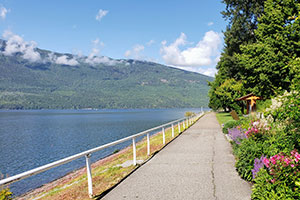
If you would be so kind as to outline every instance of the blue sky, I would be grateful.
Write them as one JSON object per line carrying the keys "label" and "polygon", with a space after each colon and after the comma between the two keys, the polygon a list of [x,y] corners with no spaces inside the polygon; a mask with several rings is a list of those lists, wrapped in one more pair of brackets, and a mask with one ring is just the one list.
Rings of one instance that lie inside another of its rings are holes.
{"label": "blue sky", "polygon": [[31,0],[0,0],[0,34],[2,38],[7,40],[16,35],[28,42],[34,41],[35,46],[44,49],[65,53],[72,53],[89,56],[89,55],[106,56],[117,59],[128,58],[153,61],[164,64],[188,70],[213,75],[215,71],[215,66],[223,46],[223,34],[226,24],[220,13],[226,6],[219,0],[208,0],[204,1],[196,0],[93,0],[53,0],[49,1]]}

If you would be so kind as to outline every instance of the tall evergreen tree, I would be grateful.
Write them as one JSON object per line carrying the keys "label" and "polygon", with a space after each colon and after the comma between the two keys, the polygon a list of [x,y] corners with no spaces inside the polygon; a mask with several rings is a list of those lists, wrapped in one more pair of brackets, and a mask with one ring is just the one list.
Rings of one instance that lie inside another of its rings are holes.
{"label": "tall evergreen tree", "polygon": [[210,83],[211,88],[209,93],[210,99],[210,107],[214,109],[230,107],[235,107],[234,99],[231,99],[232,104],[224,105],[226,103],[219,100],[215,100],[222,98],[222,94],[217,94],[216,92],[218,87],[225,83],[225,81],[233,78],[237,81],[241,80],[239,61],[235,56],[235,54],[241,53],[240,46],[244,44],[254,43],[256,40],[254,33],[254,31],[257,27],[257,19],[262,15],[263,11],[264,0],[223,0],[222,2],[226,4],[226,9],[222,13],[223,17],[229,22],[225,32],[224,33],[224,47],[223,52],[217,66],[218,72],[213,83]]}
{"label": "tall evergreen tree", "polygon": [[300,5],[298,0],[267,0],[265,4],[264,14],[259,19],[258,27],[255,34],[257,41],[254,43],[241,46],[241,52],[237,55],[241,68],[241,78],[245,80],[245,87],[256,94],[264,96],[266,98],[278,93],[278,91],[288,90],[295,75],[294,70],[291,70],[289,63],[300,56],[300,20],[296,20],[300,10]]}

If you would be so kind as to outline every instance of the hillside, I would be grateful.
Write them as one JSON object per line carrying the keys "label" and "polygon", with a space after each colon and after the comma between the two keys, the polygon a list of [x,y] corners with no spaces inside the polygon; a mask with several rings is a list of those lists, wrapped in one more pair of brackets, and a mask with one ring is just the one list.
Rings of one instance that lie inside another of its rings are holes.
{"label": "hillside", "polygon": [[62,54],[36,49],[42,59],[36,62],[33,62],[27,59],[19,52],[9,55],[4,55],[5,41],[0,40],[0,109],[71,109],[94,108],[158,108],[181,107],[194,107],[207,106],[208,102],[208,91],[207,80],[212,81],[213,78],[196,73],[186,71],[165,66],[151,62],[132,60],[115,60],[105,57],[96,57],[101,60],[96,64],[86,62],[87,57],[76,57],[76,61],[70,65],[60,64],[51,61],[50,57],[64,58],[69,61],[74,60],[75,56],[68,54]]}

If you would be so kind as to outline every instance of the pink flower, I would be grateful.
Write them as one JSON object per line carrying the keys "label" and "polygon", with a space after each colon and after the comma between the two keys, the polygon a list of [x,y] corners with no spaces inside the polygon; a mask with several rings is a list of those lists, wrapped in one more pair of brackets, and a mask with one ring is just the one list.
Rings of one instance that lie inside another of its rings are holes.
{"label": "pink flower", "polygon": [[268,168],[269,168],[269,163],[270,163],[269,159],[265,158],[263,160],[264,165]]}
{"label": "pink flower", "polygon": [[287,158],[284,160],[287,165],[289,165],[289,164],[291,161]]}
{"label": "pink flower", "polygon": [[271,157],[270,160],[273,165],[277,164],[276,163],[276,161],[274,157]]}
{"label": "pink flower", "polygon": [[291,167],[294,168],[296,166],[293,164],[291,164]]}
{"label": "pink flower", "polygon": [[275,179],[272,179],[271,182],[274,183],[275,181]]}
{"label": "pink flower", "polygon": [[300,159],[300,155],[297,151],[297,153],[295,153],[295,159],[297,163]]}
{"label": "pink flower", "polygon": [[272,157],[276,159],[276,160],[280,160],[280,156],[276,154],[276,155]]}

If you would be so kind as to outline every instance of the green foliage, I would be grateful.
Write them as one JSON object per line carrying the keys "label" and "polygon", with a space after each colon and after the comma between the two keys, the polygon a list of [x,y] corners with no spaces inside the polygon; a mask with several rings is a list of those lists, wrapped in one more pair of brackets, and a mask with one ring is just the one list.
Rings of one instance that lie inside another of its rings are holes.
{"label": "green foliage", "polygon": [[[224,34],[224,42],[225,44],[223,52],[217,66],[218,72],[214,81],[209,83],[210,87],[209,95],[210,99],[209,103],[209,107],[215,110],[222,108],[226,111],[228,109],[234,109],[238,112],[244,112],[241,110],[242,102],[234,102],[235,98],[240,97],[249,91],[246,89],[241,81],[241,69],[239,61],[235,54],[241,53],[240,45],[253,44],[256,40],[255,34],[253,34],[257,27],[257,20],[263,11],[264,0],[250,0],[246,1],[238,0],[225,0],[221,1],[226,5],[226,10],[222,12],[223,16],[229,23]],[[232,87],[228,87],[228,83],[233,81],[234,79],[236,85]],[[230,89],[230,96],[228,93]]]}
{"label": "green foliage", "polygon": [[[209,93],[210,101],[209,106],[215,110],[216,110],[223,107],[224,111],[231,110],[236,110],[238,113],[240,110],[241,102],[234,101],[238,98],[244,95],[242,82],[240,80],[239,82],[234,79],[226,79],[222,84],[217,87],[215,87],[216,82],[214,83],[210,83],[210,86],[214,86],[210,89]],[[218,78],[218,77],[219,76],[215,77]]]}
{"label": "green foliage", "polygon": [[223,127],[222,129],[223,133],[228,134],[228,129],[234,128],[235,127],[241,124],[240,123],[240,122],[235,120],[231,120],[227,122],[226,122]]}
{"label": "green foliage", "polygon": [[250,91],[258,95],[268,98],[273,95],[277,95],[281,90],[288,90],[295,75],[288,64],[300,55],[300,21],[295,19],[293,16],[298,15],[300,9],[298,1],[290,0],[266,0],[264,8],[264,12],[258,20],[258,27],[255,33],[257,40],[256,42],[251,44],[241,45],[241,53],[237,55],[241,68],[241,78],[245,81],[244,86]]}
{"label": "green foliage", "polygon": [[[291,132],[286,132],[279,127],[276,127],[274,123],[271,130],[265,130],[264,133],[259,133],[254,136],[250,136],[246,139],[242,140],[240,145],[233,143],[233,147],[234,151],[233,151],[237,159],[236,164],[236,168],[238,172],[242,178],[248,181],[252,181],[252,170],[254,166],[254,162],[255,158],[260,158],[262,155],[267,156],[272,156],[281,152],[288,153],[294,149],[296,145],[296,141],[294,139],[294,134],[290,133]],[[242,128],[246,128],[250,126],[250,122],[254,120],[254,118],[245,118],[240,121]]]}
{"label": "green foliage", "polygon": [[[10,187],[0,186],[0,200],[11,200],[12,198],[12,193],[9,188]],[[0,180],[6,177],[7,176],[3,175],[0,171]]]}
{"label": "green foliage", "polygon": [[230,113],[226,112],[219,112],[215,114],[217,115],[216,116],[218,121],[220,125],[225,124],[227,122],[232,120],[232,117]]}
{"label": "green foliage", "polygon": [[253,33],[257,26],[257,20],[263,11],[264,0],[250,0],[246,1],[240,0],[223,0],[222,2],[226,4],[226,9],[222,13],[223,16],[229,23],[224,34],[225,38],[224,39],[225,47],[220,60],[217,67],[221,73],[225,75],[225,78],[233,78],[240,81],[239,74],[239,63],[233,54],[240,53],[240,46],[243,44],[248,44],[253,43],[257,40]]}
{"label": "green foliage", "polygon": [[207,81],[212,81],[214,78],[195,73],[181,70],[146,61],[127,60],[123,60],[113,65],[100,64],[93,66],[87,64],[79,60],[79,66],[73,66],[59,65],[50,62],[40,63],[32,63],[23,59],[20,55],[8,56],[0,53],[0,109],[73,109],[96,108],[161,108],[184,107],[196,107],[207,106],[208,102],[208,90]]}
{"label": "green foliage", "polygon": [[244,95],[243,91],[242,93],[243,84],[240,82],[238,82],[234,79],[226,79],[223,84],[218,87],[215,91],[215,93],[223,104],[222,107],[225,107],[229,109],[230,110],[234,110],[239,111],[239,103],[241,103],[242,102],[237,102],[236,99]]}
{"label": "green foliage", "polygon": [[[253,93],[266,99],[278,94],[282,94],[285,90],[289,91],[296,80],[299,80],[300,64],[299,58],[300,56],[300,19],[299,21],[300,6],[299,1],[289,0],[244,1],[236,0],[222,1],[226,4],[226,11],[223,12],[224,17],[229,20],[229,24],[225,33],[225,47],[217,67],[219,71],[213,83],[209,83],[211,88],[209,92],[210,100],[209,106],[214,109],[224,108],[226,104],[230,107],[231,103],[225,97],[224,92],[218,94],[218,90],[222,90],[222,85],[232,78],[238,82],[242,81],[243,93]],[[233,90],[233,94],[239,91]]]}
{"label": "green foliage", "polygon": [[261,100],[256,102],[256,108],[257,112],[263,112],[267,109],[266,108],[270,107],[271,103],[272,105],[271,99],[266,99],[268,100]]}
{"label": "green foliage", "polygon": [[192,117],[197,115],[193,112],[187,111],[189,112],[185,112],[185,117]]}
{"label": "green foliage", "polygon": [[11,200],[12,198],[12,194],[9,189],[10,188],[2,188],[2,190],[0,190],[0,200]]}
{"label": "green foliage", "polygon": [[278,184],[274,185],[266,180],[271,180],[271,176],[268,173],[266,169],[261,169],[258,173],[256,178],[255,179],[255,183],[252,190],[252,194],[251,196],[253,200],[259,200],[263,199],[268,200],[266,199],[279,200],[293,200],[296,195],[300,195],[298,194],[293,191],[291,187],[290,187],[285,184]]}
{"label": "green foliage", "polygon": [[253,199],[300,199],[300,173],[299,175],[300,166],[298,163],[300,159],[300,155],[295,149],[289,154],[280,153],[273,156],[269,159],[265,157],[264,162],[265,168],[260,170],[257,177],[255,180],[252,196]]}
{"label": "green foliage", "polygon": [[257,143],[254,139],[251,138],[242,140],[240,145],[234,143],[233,145],[234,153],[237,159],[236,163],[236,167],[237,171],[242,178],[248,181],[252,181],[252,174],[251,170],[253,169],[254,163],[254,159],[257,158],[261,157],[262,154],[263,156],[263,147],[262,143]]}

